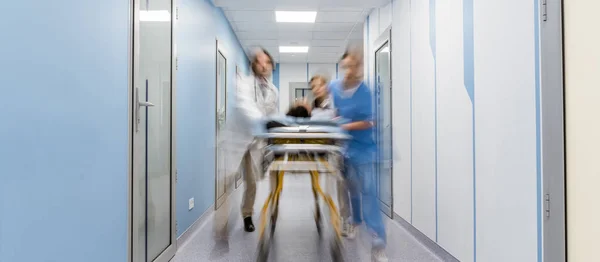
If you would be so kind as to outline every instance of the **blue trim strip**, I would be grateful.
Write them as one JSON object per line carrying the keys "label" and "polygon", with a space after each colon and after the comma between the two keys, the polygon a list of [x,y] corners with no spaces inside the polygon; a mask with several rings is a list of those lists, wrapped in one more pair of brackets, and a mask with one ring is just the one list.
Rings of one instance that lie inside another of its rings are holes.
{"label": "blue trim strip", "polygon": [[536,171],[537,215],[537,261],[542,262],[542,204],[541,206],[542,199],[542,187],[541,158],[541,116],[540,112],[541,108],[540,97],[541,94],[540,85],[540,34],[539,1],[538,0],[534,0],[534,18],[535,40],[535,92],[536,114]]}
{"label": "blue trim strip", "polygon": [[434,133],[435,167],[435,228],[436,230],[435,239],[436,243],[438,240],[438,138],[437,115],[437,68],[436,29],[436,9],[435,11],[436,0],[429,0],[429,11],[430,47],[432,52],[434,63]]}
{"label": "blue trim strip", "polygon": [[278,89],[280,88],[279,83],[280,85],[280,63],[276,63],[275,69],[273,75],[273,82],[276,88]]}
{"label": "blue trim strip", "polygon": [[369,86],[372,86],[370,80],[370,35],[370,16],[371,15],[367,16],[366,25],[367,32],[366,30],[366,50],[367,50],[366,54],[365,59],[367,66],[367,82]]}
{"label": "blue trim strip", "polygon": [[467,92],[472,103],[472,152],[473,192],[473,261],[477,262],[477,220],[476,181],[476,123],[474,77],[474,30],[473,23],[474,17],[473,4],[473,0],[463,0],[463,38],[464,60],[464,85]]}
{"label": "blue trim strip", "polygon": [[306,81],[308,84],[309,80],[309,63],[307,63],[306,66]]}
{"label": "blue trim strip", "polygon": [[413,37],[412,32],[412,0],[409,0],[409,37],[410,41],[409,42],[409,68],[410,74],[409,78],[410,83],[409,85],[410,107],[410,223],[413,224],[413,94],[412,89],[413,85],[412,72],[412,41]]}

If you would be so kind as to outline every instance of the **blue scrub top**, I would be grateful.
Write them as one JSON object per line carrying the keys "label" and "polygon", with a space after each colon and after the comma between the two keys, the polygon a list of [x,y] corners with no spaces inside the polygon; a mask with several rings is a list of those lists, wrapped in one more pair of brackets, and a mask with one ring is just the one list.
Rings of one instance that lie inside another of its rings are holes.
{"label": "blue scrub top", "polygon": [[[363,81],[351,96],[345,96],[343,84],[341,80],[331,81],[329,86],[329,90],[333,97],[334,103],[337,111],[337,115],[351,122],[364,121],[373,121],[373,112],[371,91]],[[357,164],[361,164],[373,162],[375,158],[376,148],[376,144],[374,138],[374,126],[368,129],[348,131],[352,138],[348,144],[346,153],[349,160]]]}

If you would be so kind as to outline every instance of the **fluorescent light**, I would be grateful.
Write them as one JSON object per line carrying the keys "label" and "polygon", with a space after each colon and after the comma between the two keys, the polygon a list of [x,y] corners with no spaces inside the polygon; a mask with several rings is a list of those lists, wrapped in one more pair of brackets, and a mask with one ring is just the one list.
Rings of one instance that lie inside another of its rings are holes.
{"label": "fluorescent light", "polygon": [[275,11],[276,15],[276,21],[279,22],[284,22],[305,23],[315,23],[316,19],[317,12],[313,11]]}
{"label": "fluorescent light", "polygon": [[309,47],[307,46],[280,46],[279,48],[279,52],[282,53],[308,53]]}
{"label": "fluorescent light", "polygon": [[140,10],[140,21],[151,22],[167,22],[171,21],[171,15],[169,11],[165,10],[149,10],[151,11]]}
{"label": "fluorescent light", "polygon": [[386,46],[386,47],[381,50],[382,53],[389,53],[389,47]]}

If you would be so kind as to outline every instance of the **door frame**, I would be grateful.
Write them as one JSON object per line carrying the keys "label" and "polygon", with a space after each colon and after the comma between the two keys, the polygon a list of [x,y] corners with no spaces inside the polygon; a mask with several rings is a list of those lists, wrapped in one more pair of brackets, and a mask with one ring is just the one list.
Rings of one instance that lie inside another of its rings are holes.
{"label": "door frame", "polygon": [[536,21],[539,27],[539,62],[539,84],[539,108],[540,112],[539,127],[540,159],[541,185],[541,195],[537,197],[540,202],[541,224],[542,244],[542,255],[543,261],[550,262],[566,261],[566,187],[565,155],[564,96],[563,41],[563,33],[562,0],[544,0],[538,2],[538,16]]}
{"label": "door frame", "polygon": [[[373,82],[374,84],[373,89],[375,94],[374,98],[380,99],[376,92],[378,91],[377,86],[378,83],[377,78],[377,52],[382,49],[384,45],[388,45],[390,57],[389,61],[390,79],[389,78],[390,88],[389,92],[390,96],[389,98],[390,108],[390,119],[393,119],[392,100],[393,96],[392,94],[393,90],[392,75],[392,30],[391,26],[388,26],[375,41],[373,46],[375,47],[371,53],[373,56]],[[394,178],[393,173],[393,149],[389,160],[391,181],[390,189],[391,195],[390,205],[388,205],[379,199],[379,190],[377,190],[378,194],[377,200],[379,200],[380,208],[383,212],[391,218],[394,216],[394,188],[393,184]],[[374,106],[375,112],[379,113],[379,106],[377,103],[380,101],[375,101]],[[390,143],[393,143],[393,131],[390,133]],[[380,138],[379,129],[375,129],[377,130],[376,138]],[[374,168],[379,171],[378,165]],[[393,130],[393,124],[391,122],[391,129]],[[380,150],[378,146],[378,155],[380,154]],[[377,181],[377,186],[379,189],[379,181]],[[378,161],[382,161],[380,158]]]}
{"label": "door frame", "polygon": [[[129,125],[128,132],[128,155],[127,159],[128,165],[128,224],[127,239],[128,247],[127,262],[134,262],[144,261],[147,250],[140,250],[140,239],[146,239],[147,232],[143,232],[139,229],[146,226],[145,217],[142,219],[139,210],[133,208],[140,199],[134,197],[134,195],[139,195],[146,190],[146,183],[139,178],[135,177],[134,169],[135,165],[134,160],[135,146],[136,115],[135,88],[138,83],[137,79],[139,66],[139,12],[140,14],[139,0],[130,1],[129,11],[130,13],[128,43],[128,55],[129,59],[128,72],[128,121]],[[171,245],[164,250],[153,262],[168,262],[175,255],[177,248],[176,186],[177,182],[176,155],[176,138],[175,134],[176,128],[176,102],[177,70],[178,64],[177,53],[176,34],[178,14],[178,10],[177,6],[178,0],[171,0],[171,119],[171,160],[171,238],[170,236]]]}
{"label": "door frame", "polygon": [[224,203],[228,196],[229,191],[227,190],[229,186],[229,175],[225,173],[225,180],[224,182],[225,190],[222,196],[218,196],[218,185],[219,163],[219,149],[218,145],[219,137],[218,139],[219,133],[217,122],[218,120],[218,109],[217,111],[218,98],[217,94],[219,87],[219,78],[217,73],[219,69],[219,53],[225,58],[225,91],[223,95],[225,96],[225,115],[227,118],[228,86],[228,74],[227,76],[229,61],[229,53],[226,48],[218,38],[216,38],[215,61],[215,156],[214,161],[215,165],[214,180],[215,196],[214,209],[216,210]]}

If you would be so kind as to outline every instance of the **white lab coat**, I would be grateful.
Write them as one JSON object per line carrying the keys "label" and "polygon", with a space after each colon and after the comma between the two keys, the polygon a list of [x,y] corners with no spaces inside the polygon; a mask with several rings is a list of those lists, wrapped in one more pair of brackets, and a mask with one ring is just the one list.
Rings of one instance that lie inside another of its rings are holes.
{"label": "white lab coat", "polygon": [[225,162],[222,166],[223,170],[227,176],[232,176],[237,172],[243,159],[245,152],[250,149],[252,154],[256,170],[260,170],[258,167],[262,164],[261,153],[262,144],[254,140],[258,125],[267,117],[277,114],[279,97],[277,88],[268,80],[265,85],[261,86],[260,82],[253,76],[239,76],[237,80],[236,101],[235,106],[231,113],[227,117],[225,126],[220,134],[218,144],[222,151]]}

